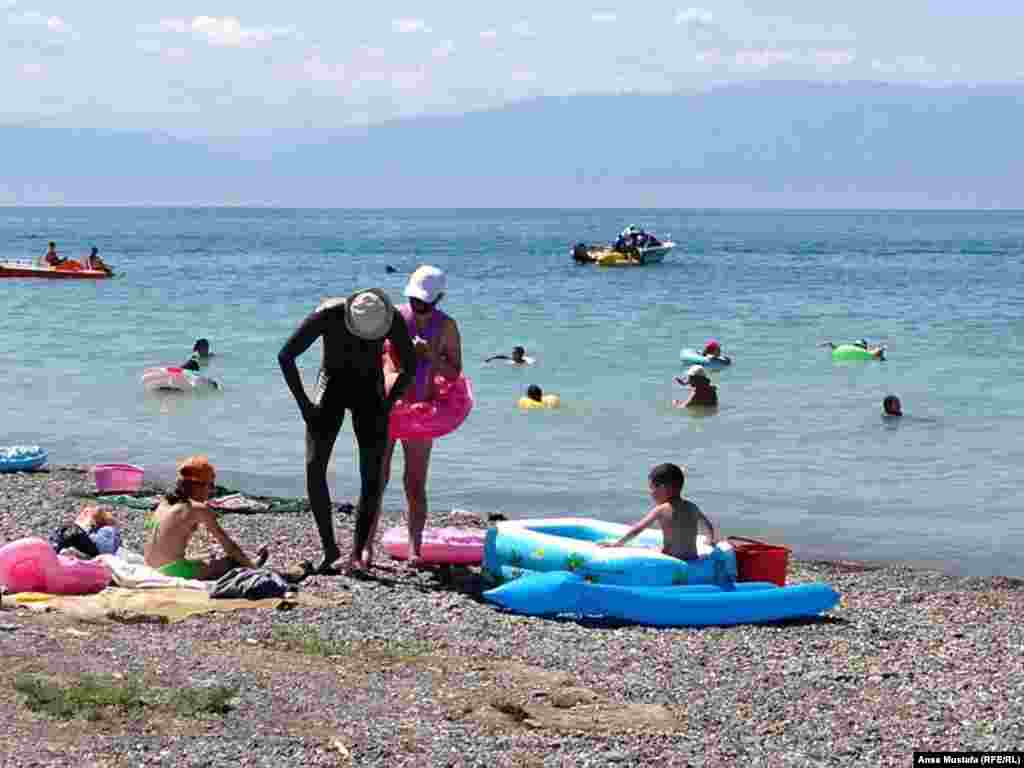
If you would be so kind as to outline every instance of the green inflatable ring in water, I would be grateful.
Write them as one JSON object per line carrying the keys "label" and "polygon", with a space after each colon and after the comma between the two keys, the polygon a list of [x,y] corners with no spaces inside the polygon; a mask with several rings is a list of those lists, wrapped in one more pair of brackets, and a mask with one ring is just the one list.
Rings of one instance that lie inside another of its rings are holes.
{"label": "green inflatable ring in water", "polygon": [[843,344],[835,347],[832,351],[832,357],[833,361],[862,361],[878,359],[878,356],[870,351],[859,346],[851,344]]}

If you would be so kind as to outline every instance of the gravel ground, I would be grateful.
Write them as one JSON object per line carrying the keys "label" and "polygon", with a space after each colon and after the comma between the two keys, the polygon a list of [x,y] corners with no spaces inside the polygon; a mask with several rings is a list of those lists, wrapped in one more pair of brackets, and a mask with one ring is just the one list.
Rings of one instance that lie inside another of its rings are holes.
{"label": "gravel ground", "polygon": [[[338,604],[330,609],[253,610],[198,616],[173,625],[74,620],[58,614],[5,609],[0,616],[0,764],[7,766],[574,766],[722,766],[910,765],[912,750],[1013,750],[1024,744],[1024,583],[1014,579],[957,578],[924,570],[841,561],[791,563],[790,582],[829,581],[844,595],[839,608],[817,620],[728,628],[666,630],[593,621],[539,619],[502,613],[481,601],[479,573],[474,569],[418,572],[382,560],[376,581],[314,576],[301,589]],[[105,710],[96,722],[58,720],[30,711],[12,681],[23,671],[66,682],[88,672],[140,677],[153,693],[153,705],[134,715]],[[0,476],[0,542],[49,531],[73,517],[93,483],[80,467]],[[228,515],[223,524],[247,551],[268,543],[274,566],[318,557],[316,531],[307,515]],[[159,690],[229,684],[240,688],[227,714],[188,718],[159,705]],[[118,509],[126,546],[142,550],[142,513]],[[343,547],[351,540],[352,520],[340,513],[336,522]],[[317,654],[299,649],[297,637],[328,642]],[[450,514],[434,513],[433,524],[450,523]]]}

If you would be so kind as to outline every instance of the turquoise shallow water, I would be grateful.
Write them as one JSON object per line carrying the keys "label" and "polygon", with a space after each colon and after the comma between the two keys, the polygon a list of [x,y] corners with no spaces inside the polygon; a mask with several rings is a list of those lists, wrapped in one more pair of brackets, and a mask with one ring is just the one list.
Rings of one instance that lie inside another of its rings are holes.
{"label": "turquoise shallow water", "polygon": [[[673,460],[689,467],[687,493],[727,531],[786,541],[802,555],[911,560],[959,572],[1024,576],[1024,493],[1017,474],[1024,458],[1024,387],[1024,213],[648,211],[378,211],[203,209],[7,209],[0,209],[0,258],[37,256],[53,238],[65,255],[82,255],[92,243],[126,276],[106,283],[0,280],[0,391],[5,392],[0,444],[36,443],[49,447],[53,463],[129,461],[145,466],[149,476],[168,477],[178,456],[207,451],[225,479],[255,492],[304,494],[302,423],[277,367],[276,354],[284,339],[321,298],[377,284],[399,298],[407,273],[419,263],[432,262],[450,273],[446,309],[461,325],[467,373],[474,381],[478,404],[463,428],[436,444],[428,491],[432,508],[501,512],[510,517],[580,515],[628,522],[647,510],[646,472],[653,463]],[[567,254],[572,242],[607,239],[629,222],[672,237],[682,246],[660,266],[617,270],[575,266]],[[737,365],[715,376],[723,406],[705,418],[670,408],[680,347],[698,347],[708,335],[718,337]],[[217,354],[207,372],[224,383],[224,394],[189,398],[145,395],[138,380],[143,367],[182,362],[197,336],[209,337]],[[865,337],[889,344],[888,362],[835,365],[817,342]],[[340,500],[357,494],[354,442],[347,425],[336,447],[333,490]],[[514,404],[530,382],[562,396],[562,410],[520,413]],[[480,361],[522,343],[539,362],[527,370]],[[890,391],[902,397],[907,415],[896,424],[882,421],[879,402]],[[318,345],[301,359],[308,384],[319,361]],[[400,482],[389,487],[386,506],[402,507]]]}

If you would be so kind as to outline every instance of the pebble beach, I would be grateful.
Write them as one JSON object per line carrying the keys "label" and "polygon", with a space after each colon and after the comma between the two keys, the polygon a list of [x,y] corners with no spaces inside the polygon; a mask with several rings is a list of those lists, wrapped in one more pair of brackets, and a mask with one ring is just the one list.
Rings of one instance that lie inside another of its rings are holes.
{"label": "pebble beach", "polygon": [[[114,616],[84,619],[14,607],[6,596],[0,614],[0,760],[4,766],[595,766],[614,765],[717,766],[909,765],[915,750],[1014,750],[1024,741],[1024,581],[1007,578],[957,577],[890,563],[790,561],[789,583],[829,581],[843,596],[839,607],[819,619],[726,628],[657,629],[585,619],[542,619],[502,613],[480,598],[485,585],[477,568],[414,571],[379,554],[374,580],[311,576],[299,588],[330,606],[246,610],[200,615],[172,624]],[[71,519],[94,488],[86,467],[71,466],[0,476],[0,542],[48,532]],[[91,673],[140,682],[152,703],[130,710],[106,707],[91,721],[64,719],[30,710],[13,685],[19,674],[65,683]],[[284,567],[319,555],[317,535],[308,514],[226,514],[222,524],[248,552],[266,543],[271,549],[270,566]],[[162,691],[218,685],[236,689],[223,713],[183,716],[163,705]],[[125,546],[142,551],[143,514],[118,507]],[[430,524],[487,525],[486,520],[468,513],[432,510]],[[353,519],[340,512],[335,520],[343,550],[351,543]],[[380,529],[400,521],[398,510],[390,510]]]}

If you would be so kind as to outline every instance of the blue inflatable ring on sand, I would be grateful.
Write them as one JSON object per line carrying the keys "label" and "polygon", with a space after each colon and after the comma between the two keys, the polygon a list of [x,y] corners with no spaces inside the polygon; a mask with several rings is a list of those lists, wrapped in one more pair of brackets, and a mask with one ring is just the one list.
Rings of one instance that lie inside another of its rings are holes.
{"label": "blue inflatable ring on sand", "polygon": [[648,530],[638,535],[629,546],[608,548],[598,546],[599,542],[616,540],[629,531],[629,526],[586,518],[552,518],[500,522],[488,530],[485,541],[483,566],[488,579],[500,583],[536,572],[566,571],[578,574],[593,583],[644,586],[668,586],[686,584],[719,584],[735,581],[737,573],[734,548],[727,542],[720,542],[714,547],[709,546],[705,536],[698,536],[697,551],[701,556],[694,560],[682,560],[661,553],[662,537],[660,531]]}
{"label": "blue inflatable ring on sand", "polygon": [[486,599],[508,610],[536,616],[567,614],[604,617],[655,626],[675,627],[679,626],[700,627],[765,622],[815,616],[834,607],[839,601],[839,594],[828,584],[810,584],[782,587],[767,582],[751,582],[726,586],[698,585],[666,587],[634,587],[591,583],[579,574],[564,572],[534,573],[483,593]]}
{"label": "blue inflatable ring on sand", "polygon": [[6,448],[0,448],[0,472],[11,472],[34,471],[44,466],[48,460],[48,452],[38,446],[11,446]]}

